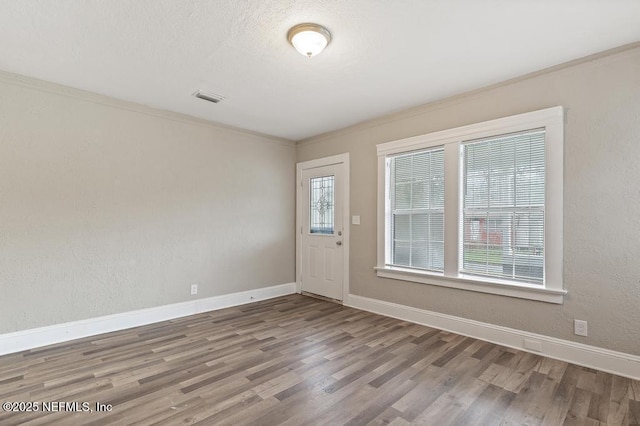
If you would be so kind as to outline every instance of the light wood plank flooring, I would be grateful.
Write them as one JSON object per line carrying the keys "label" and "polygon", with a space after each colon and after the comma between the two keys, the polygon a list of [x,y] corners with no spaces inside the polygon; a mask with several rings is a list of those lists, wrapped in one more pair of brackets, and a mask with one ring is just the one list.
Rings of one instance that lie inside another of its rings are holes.
{"label": "light wood plank flooring", "polygon": [[0,357],[0,401],[49,402],[82,402],[112,404],[111,412],[61,412],[9,413],[0,411],[0,425],[154,424],[307,425],[416,424],[439,425],[545,424],[556,425],[640,425],[640,382],[635,381],[473,339],[299,295],[294,295],[88,338]]}

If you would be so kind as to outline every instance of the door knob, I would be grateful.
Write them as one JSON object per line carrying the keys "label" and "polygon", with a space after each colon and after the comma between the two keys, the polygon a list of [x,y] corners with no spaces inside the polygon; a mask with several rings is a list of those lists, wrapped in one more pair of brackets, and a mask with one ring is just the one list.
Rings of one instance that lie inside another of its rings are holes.
{"label": "door knob", "polygon": [[342,245],[342,241],[337,241],[336,244],[337,246],[341,246]]}

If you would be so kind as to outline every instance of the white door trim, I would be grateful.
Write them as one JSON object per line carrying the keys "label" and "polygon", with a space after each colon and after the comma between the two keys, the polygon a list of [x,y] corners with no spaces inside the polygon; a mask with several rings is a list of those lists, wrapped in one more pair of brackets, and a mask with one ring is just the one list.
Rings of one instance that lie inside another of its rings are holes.
{"label": "white door trim", "polygon": [[296,291],[301,294],[302,288],[301,278],[302,276],[302,261],[301,244],[303,205],[302,194],[302,171],[319,167],[340,164],[344,164],[343,191],[343,219],[344,223],[343,242],[343,284],[342,299],[343,303],[347,300],[349,293],[349,264],[350,230],[351,223],[350,214],[350,176],[349,153],[344,153],[336,155],[297,163],[296,166]]}

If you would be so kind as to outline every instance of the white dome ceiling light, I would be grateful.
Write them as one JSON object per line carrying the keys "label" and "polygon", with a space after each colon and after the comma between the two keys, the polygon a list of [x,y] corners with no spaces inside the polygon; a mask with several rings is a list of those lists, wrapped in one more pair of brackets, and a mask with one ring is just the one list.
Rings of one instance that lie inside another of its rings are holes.
{"label": "white dome ceiling light", "polygon": [[320,53],[331,42],[331,34],[326,28],[314,23],[304,23],[295,26],[290,29],[287,36],[289,41],[299,53],[310,58]]}

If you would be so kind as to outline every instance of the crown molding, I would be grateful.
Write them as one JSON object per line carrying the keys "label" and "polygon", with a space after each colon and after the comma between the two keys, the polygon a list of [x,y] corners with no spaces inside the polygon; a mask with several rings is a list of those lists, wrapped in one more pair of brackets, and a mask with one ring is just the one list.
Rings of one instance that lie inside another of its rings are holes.
{"label": "crown molding", "polygon": [[77,100],[154,117],[217,130],[245,136],[249,135],[260,138],[265,142],[288,147],[295,147],[295,141],[219,123],[198,118],[184,114],[150,107],[140,104],[111,97],[88,91],[67,86],[27,76],[0,70],[0,82],[10,85],[71,98]]}
{"label": "crown molding", "polygon": [[[493,90],[536,78],[545,77],[553,73],[569,70],[581,65],[590,64],[599,65],[599,60],[628,53],[640,53],[640,41],[604,51],[529,73],[500,82],[421,105],[367,120],[339,129],[296,141],[297,146],[304,146],[319,143],[331,138],[341,137],[354,133],[425,114],[429,112],[447,108],[471,99],[480,97]],[[633,52],[636,48],[639,52]]]}

